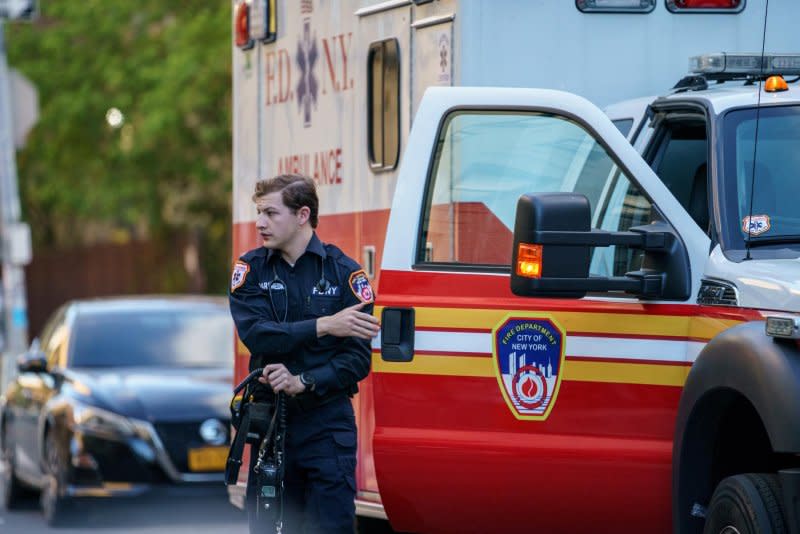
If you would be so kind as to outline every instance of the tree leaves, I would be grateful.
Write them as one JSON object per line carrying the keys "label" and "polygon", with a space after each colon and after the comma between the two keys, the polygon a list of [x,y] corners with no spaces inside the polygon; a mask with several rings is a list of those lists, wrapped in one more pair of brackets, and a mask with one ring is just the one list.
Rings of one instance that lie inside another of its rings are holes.
{"label": "tree leaves", "polygon": [[[167,244],[177,231],[202,235],[201,265],[208,268],[209,279],[214,290],[223,291],[229,261],[231,156],[230,3],[196,0],[164,1],[85,0],[81,2],[42,2],[40,19],[31,24],[10,24],[6,33],[9,63],[30,78],[39,90],[40,119],[17,158],[24,218],[32,225],[35,247],[60,247],[97,242],[147,238]],[[124,113],[124,124],[115,130],[105,121],[106,111],[114,106]]]}

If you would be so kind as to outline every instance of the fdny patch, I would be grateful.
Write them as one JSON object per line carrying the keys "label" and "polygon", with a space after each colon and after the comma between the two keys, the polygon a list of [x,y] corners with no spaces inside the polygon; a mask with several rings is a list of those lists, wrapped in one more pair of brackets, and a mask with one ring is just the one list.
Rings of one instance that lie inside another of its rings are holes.
{"label": "fdny patch", "polygon": [[362,269],[358,271],[354,272],[350,275],[349,282],[350,287],[355,296],[362,302],[370,303],[374,301],[374,294],[366,274]]}
{"label": "fdny patch", "polygon": [[234,265],[231,281],[231,292],[235,291],[239,287],[244,284],[247,275],[250,269],[250,265],[245,262],[241,261],[237,261]]}
{"label": "fdny patch", "polygon": [[771,226],[770,217],[767,215],[755,215],[744,217],[742,221],[742,230],[743,232],[752,236],[758,236],[770,230]]}
{"label": "fdny patch", "polygon": [[514,416],[521,420],[546,420],[555,404],[560,385],[564,362],[564,332],[554,319],[547,317],[513,317],[509,316],[493,330],[493,353],[498,383],[508,406]]}

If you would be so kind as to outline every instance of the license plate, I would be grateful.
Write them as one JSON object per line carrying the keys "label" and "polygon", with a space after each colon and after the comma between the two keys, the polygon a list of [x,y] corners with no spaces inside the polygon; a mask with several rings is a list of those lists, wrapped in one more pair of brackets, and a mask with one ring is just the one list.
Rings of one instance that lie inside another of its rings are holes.
{"label": "license plate", "polygon": [[191,449],[188,450],[188,466],[191,471],[224,471],[229,449],[227,446],[219,446],[217,447],[206,447]]}

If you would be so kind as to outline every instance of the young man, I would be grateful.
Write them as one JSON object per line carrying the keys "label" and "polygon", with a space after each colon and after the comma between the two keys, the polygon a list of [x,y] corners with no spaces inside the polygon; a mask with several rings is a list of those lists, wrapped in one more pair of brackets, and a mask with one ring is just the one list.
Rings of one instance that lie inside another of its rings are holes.
{"label": "young man", "polygon": [[[230,308],[240,339],[251,353],[250,370],[264,366],[263,376],[258,379],[264,386],[264,398],[283,392],[288,406],[285,458],[283,532],[287,534],[306,533],[352,533],[354,522],[356,431],[354,414],[350,398],[358,391],[357,383],[368,375],[371,356],[370,341],[379,331],[378,320],[372,316],[374,294],[364,271],[338,248],[321,242],[314,231],[318,222],[318,200],[314,182],[308,177],[288,174],[257,182],[253,197],[258,215],[255,223],[264,246],[245,253],[234,265],[230,293]],[[252,532],[266,527],[256,523],[253,508],[255,501],[252,471],[257,453],[256,447],[251,447],[251,464],[248,478],[247,499]]]}

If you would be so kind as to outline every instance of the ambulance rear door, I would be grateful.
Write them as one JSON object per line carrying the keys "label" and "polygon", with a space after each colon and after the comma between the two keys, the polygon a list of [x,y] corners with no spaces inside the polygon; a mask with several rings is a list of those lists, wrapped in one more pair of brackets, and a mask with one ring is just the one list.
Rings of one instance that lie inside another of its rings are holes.
{"label": "ambulance rear door", "polygon": [[[524,193],[575,191],[588,196],[595,226],[615,231],[662,220],[674,230],[691,260],[684,274],[695,296],[710,242],[607,116],[585,99],[558,90],[459,88],[430,88],[422,99],[404,156],[390,216],[377,301],[383,331],[374,344],[373,365],[375,412],[374,455],[382,502],[394,528],[401,531],[500,532],[526,525],[537,531],[593,531],[598,524],[608,531],[670,530],[670,467],[675,411],[688,368],[703,344],[689,328],[694,299],[647,301],[623,294],[593,294],[578,300],[515,297],[508,288],[516,200]],[[592,275],[613,276],[640,268],[642,256],[634,250],[618,246],[592,260]]]}

